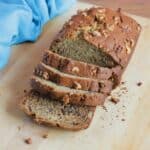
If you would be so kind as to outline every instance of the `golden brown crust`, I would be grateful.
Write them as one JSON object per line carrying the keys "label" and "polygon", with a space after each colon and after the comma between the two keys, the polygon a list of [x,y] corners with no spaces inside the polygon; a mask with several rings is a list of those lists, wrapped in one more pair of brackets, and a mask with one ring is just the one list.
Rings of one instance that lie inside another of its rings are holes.
{"label": "golden brown crust", "polygon": [[100,81],[92,79],[79,77],[71,75],[65,74],[66,73],[62,74],[63,73],[56,71],[58,70],[50,69],[52,68],[42,63],[40,63],[40,65],[39,63],[35,69],[34,74],[41,77],[42,78],[46,80],[52,81],[53,82],[59,85],[68,87],[70,88],[82,90],[89,91],[107,93],[105,94],[110,93],[113,87],[113,85],[112,81],[106,80]]}
{"label": "golden brown crust", "polygon": [[107,96],[108,95],[100,93],[94,92],[88,92],[84,93],[78,92],[73,92],[73,93],[63,90],[58,90],[54,87],[50,85],[43,84],[42,82],[38,81],[36,77],[33,76],[31,79],[31,85],[33,89],[38,91],[40,93],[56,100],[60,100],[67,104],[68,103],[70,103],[80,105],[85,105],[92,106],[103,105],[104,101]]}

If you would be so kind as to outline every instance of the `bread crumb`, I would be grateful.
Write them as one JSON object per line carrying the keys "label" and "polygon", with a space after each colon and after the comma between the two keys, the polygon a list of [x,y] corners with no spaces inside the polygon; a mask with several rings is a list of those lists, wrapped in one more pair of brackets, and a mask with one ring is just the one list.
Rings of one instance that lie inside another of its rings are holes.
{"label": "bread crumb", "polygon": [[110,101],[114,103],[115,104],[116,104],[120,101],[119,98],[115,97],[111,97]]}
{"label": "bread crumb", "polygon": [[18,130],[20,131],[21,130],[21,126],[18,126]]}
{"label": "bread crumb", "polygon": [[142,82],[138,82],[137,85],[137,86],[141,86],[142,84]]}
{"label": "bread crumb", "polygon": [[121,84],[125,84],[125,81],[122,81]]}
{"label": "bread crumb", "polygon": [[122,117],[121,121],[125,121],[124,117],[123,119]]}
{"label": "bread crumb", "polygon": [[103,105],[102,108],[107,112],[109,111],[107,110],[106,106]]}
{"label": "bread crumb", "polygon": [[23,141],[27,144],[32,144],[32,139],[31,138],[27,138]]}
{"label": "bread crumb", "polygon": [[24,93],[27,93],[27,90],[24,89]]}
{"label": "bread crumb", "polygon": [[42,137],[44,138],[48,138],[48,134],[43,134]]}

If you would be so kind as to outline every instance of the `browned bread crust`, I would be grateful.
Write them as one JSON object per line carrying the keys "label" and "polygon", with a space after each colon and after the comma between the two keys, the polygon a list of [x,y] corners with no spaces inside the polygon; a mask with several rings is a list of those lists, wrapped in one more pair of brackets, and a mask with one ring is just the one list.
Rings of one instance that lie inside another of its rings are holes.
{"label": "browned bread crust", "polygon": [[94,79],[92,79],[81,77],[76,76],[63,73],[49,66],[44,64],[45,63],[41,63],[35,68],[34,73],[34,74],[46,80],[52,81],[53,82],[59,85],[64,86],[75,89],[83,90],[88,91],[98,92],[101,93],[106,93],[104,94],[110,93],[113,87],[113,85],[112,81],[106,80],[99,81]]}
{"label": "browned bread crust", "polygon": [[51,98],[55,100],[60,100],[64,102],[65,103],[69,103],[81,105],[95,106],[99,105],[103,105],[105,99],[107,95],[102,93],[92,92],[80,90],[76,90],[72,89],[62,86],[57,85],[49,81],[44,80],[36,76],[33,76],[31,79],[31,84],[32,88],[36,90],[41,93],[41,94],[46,95]]}

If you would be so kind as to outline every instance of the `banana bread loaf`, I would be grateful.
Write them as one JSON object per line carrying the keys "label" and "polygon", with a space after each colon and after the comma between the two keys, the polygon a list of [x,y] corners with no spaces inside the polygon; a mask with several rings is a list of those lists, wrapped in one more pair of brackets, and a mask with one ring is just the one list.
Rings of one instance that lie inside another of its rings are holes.
{"label": "banana bread loaf", "polygon": [[[87,128],[92,120],[96,105],[102,105],[107,95],[105,91],[97,91],[99,90],[91,85],[82,89],[73,89],[72,86],[71,79],[82,82],[81,79],[86,78],[86,82],[91,83],[94,81],[101,82],[104,80],[110,81],[112,85],[112,89],[119,84],[122,74],[128,63],[137,42],[141,27],[135,20],[123,14],[120,9],[116,11],[106,8],[99,8],[93,8],[78,12],[78,14],[73,16],[64,26],[63,28],[56,37],[56,39],[52,42],[48,51],[45,51],[42,61],[46,66],[49,65],[46,72],[52,75],[47,79],[43,78],[43,74],[35,72],[31,80],[31,87],[35,90],[28,93],[23,99],[21,106],[24,111],[35,119],[38,123],[47,123],[56,126],[68,129],[77,130]],[[53,78],[55,75],[59,81],[55,81]],[[66,84],[62,79],[70,82]],[[40,65],[40,70],[44,69]],[[41,94],[36,94],[36,91]]]}
{"label": "banana bread loaf", "polygon": [[116,11],[106,8],[102,8],[98,7],[99,8],[93,8],[82,11],[79,11],[77,15],[75,15],[65,24],[63,28],[52,43],[50,47],[50,50],[61,55],[65,57],[84,62],[96,65],[103,67],[112,68],[118,65],[122,66],[123,68],[127,66],[130,57],[133,52],[135,46],[141,29],[141,26],[133,19],[123,14],[120,8]]}

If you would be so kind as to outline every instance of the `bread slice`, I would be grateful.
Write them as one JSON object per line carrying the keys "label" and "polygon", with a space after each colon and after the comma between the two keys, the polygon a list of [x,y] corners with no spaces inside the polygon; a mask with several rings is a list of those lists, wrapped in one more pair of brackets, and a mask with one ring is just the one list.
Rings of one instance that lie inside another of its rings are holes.
{"label": "bread slice", "polygon": [[100,80],[98,81],[104,80],[108,80],[113,81],[114,87],[119,83],[122,72],[122,70],[121,66],[117,66],[113,68],[109,69],[111,68],[102,67],[86,63],[82,62],[83,61],[78,61],[68,58],[62,56],[58,54],[47,50],[46,52],[45,50],[43,57],[42,62],[45,63],[45,64],[57,69],[62,72],[73,75],[83,77],[95,79]]}
{"label": "bread slice", "polygon": [[84,77],[80,77],[63,73],[56,69],[50,66],[43,64],[45,63],[41,63],[39,64],[38,64],[34,71],[34,74],[46,80],[52,81],[53,82],[59,85],[64,86],[75,89],[79,89],[81,90],[97,92],[106,93],[110,93],[113,87],[113,83],[111,81],[107,80],[98,81],[98,80],[86,78]]}
{"label": "bread slice", "polygon": [[106,97],[106,95],[101,93],[87,91],[72,89],[69,88],[64,86],[60,86],[50,81],[45,80],[37,76],[33,76],[31,79],[31,84],[32,88],[36,90],[41,93],[41,94],[46,95],[51,98],[57,100],[61,100],[65,103],[71,103],[81,105],[87,105],[92,106],[101,105],[103,104]]}
{"label": "bread slice", "polygon": [[95,111],[95,107],[85,106],[80,106],[69,104],[65,104],[60,101],[56,101],[46,97],[44,97],[40,95],[34,91],[30,91],[32,92],[27,93],[22,100],[20,104],[22,110],[27,114],[33,118],[37,123],[50,125],[53,126],[59,127],[71,130],[79,130],[87,128],[90,124],[93,117]]}
{"label": "bread slice", "polygon": [[76,15],[75,15],[66,23],[61,31],[57,36],[55,41],[50,45],[50,50],[63,56],[69,58],[79,61],[81,61],[103,67],[113,68],[120,64],[124,69],[127,65],[135,46],[138,39],[141,27],[135,20],[123,14],[120,8],[116,11],[106,8],[97,7],[99,8],[92,8],[81,11]]}

